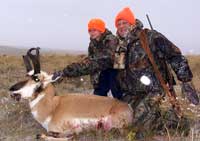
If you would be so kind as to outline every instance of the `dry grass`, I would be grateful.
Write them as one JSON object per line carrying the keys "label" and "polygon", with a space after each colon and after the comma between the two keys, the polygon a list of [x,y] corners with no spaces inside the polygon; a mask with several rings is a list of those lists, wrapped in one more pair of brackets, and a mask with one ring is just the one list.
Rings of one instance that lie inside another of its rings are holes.
{"label": "dry grass", "polygon": [[[0,57],[0,95],[0,140],[20,139],[26,139],[33,138],[37,133],[46,132],[32,117],[29,110],[28,104],[24,101],[20,102],[16,102],[10,98],[8,90],[11,85],[21,80],[25,79],[26,72],[24,66],[23,61],[21,56],[8,56],[4,55]],[[83,55],[75,56],[66,54],[61,56],[55,55],[47,55],[41,56],[41,64],[42,70],[51,73],[57,70],[63,69],[67,65],[75,60],[77,61],[84,57]],[[69,92],[83,92],[88,91],[91,87],[88,76],[83,76],[84,82],[80,81],[80,78],[71,79],[67,79],[62,83],[56,86],[57,92],[63,94]]]}
{"label": "dry grass", "polygon": [[[8,56],[4,55],[0,57],[0,118],[0,140],[34,140],[35,135],[38,133],[45,132],[45,131],[32,117],[29,110],[28,104],[24,101],[20,102],[16,102],[9,97],[8,88],[13,84],[25,78],[25,70],[24,65],[20,56]],[[80,55],[76,56],[65,54],[67,55],[55,55],[45,55],[41,56],[41,60],[42,70],[51,73],[55,71],[64,68],[68,64],[75,61],[82,59],[85,55]],[[91,88],[90,82],[88,76],[83,76],[84,82],[80,81],[80,76],[79,78],[69,79],[64,80],[64,82],[56,86],[57,91],[62,94],[68,92],[81,92],[79,93],[87,92],[91,92]],[[195,122],[188,140],[194,139],[198,140],[200,135],[200,112],[199,107],[194,107],[187,102],[180,94],[179,98],[183,111],[191,118],[195,119]],[[193,81],[198,91],[200,91],[200,56],[188,56],[189,62],[193,72],[194,76]],[[114,131],[114,134],[108,134],[100,133],[103,137],[96,134],[87,133],[83,136],[76,138],[80,140],[126,140],[127,140],[126,135],[122,137],[115,137],[116,131]],[[180,137],[169,137],[173,140],[187,140],[186,138]],[[153,140],[164,140],[169,138],[158,137],[156,137],[158,138]],[[179,92],[181,88],[177,87],[177,91]],[[166,102],[165,106],[169,104]],[[133,136],[130,133],[129,136]],[[94,135],[96,138],[94,139]]]}

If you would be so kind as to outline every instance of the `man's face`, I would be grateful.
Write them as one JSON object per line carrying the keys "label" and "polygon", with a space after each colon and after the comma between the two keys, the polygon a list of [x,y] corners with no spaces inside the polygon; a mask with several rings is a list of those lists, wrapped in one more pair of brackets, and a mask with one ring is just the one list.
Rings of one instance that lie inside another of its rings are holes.
{"label": "man's face", "polygon": [[130,31],[131,27],[131,24],[129,23],[125,20],[118,20],[117,23],[117,31],[119,35],[120,36],[124,38],[125,38]]}
{"label": "man's face", "polygon": [[99,40],[101,36],[102,33],[98,30],[94,29],[90,29],[88,32],[90,36],[91,39],[94,39]]}

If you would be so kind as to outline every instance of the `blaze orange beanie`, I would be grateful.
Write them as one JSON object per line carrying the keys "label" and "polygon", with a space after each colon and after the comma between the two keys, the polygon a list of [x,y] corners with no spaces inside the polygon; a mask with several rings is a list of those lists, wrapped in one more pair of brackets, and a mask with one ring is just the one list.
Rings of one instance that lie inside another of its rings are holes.
{"label": "blaze orange beanie", "polygon": [[117,15],[115,19],[115,25],[117,28],[117,21],[120,20],[125,20],[132,25],[135,25],[136,22],[135,17],[133,13],[130,9],[129,7],[126,7],[120,11]]}
{"label": "blaze orange beanie", "polygon": [[106,32],[105,31],[105,25],[104,21],[98,18],[93,18],[95,19],[91,19],[88,24],[88,31],[92,29],[94,29],[98,30],[102,33]]}

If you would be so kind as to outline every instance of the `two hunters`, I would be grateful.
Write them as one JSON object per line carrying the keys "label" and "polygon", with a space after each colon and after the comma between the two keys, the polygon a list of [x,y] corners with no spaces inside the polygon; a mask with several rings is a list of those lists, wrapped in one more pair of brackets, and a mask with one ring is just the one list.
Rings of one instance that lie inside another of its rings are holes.
{"label": "two hunters", "polygon": [[[134,119],[133,123],[136,128],[136,138],[144,138],[151,130],[156,134],[162,134],[166,132],[165,127],[171,130],[177,130],[176,128],[186,135],[189,133],[190,128],[189,119],[184,115],[182,113],[173,88],[176,83],[172,71],[173,71],[177,78],[181,83],[181,87],[182,91],[191,103],[195,105],[199,105],[199,100],[198,95],[192,83],[193,76],[186,58],[182,54],[179,48],[165,37],[164,35],[155,30],[151,29],[143,28],[143,24],[140,20],[136,19],[134,13],[127,7],[118,12],[115,18],[115,26],[117,30],[116,37],[107,29],[105,27],[103,20],[99,19],[92,19],[88,25],[88,30],[90,37],[89,51],[88,56],[79,62],[73,63],[65,67],[63,70],[55,72],[52,78],[55,81],[63,77],[75,77],[85,75],[90,75],[94,88],[94,94],[106,96],[109,89],[111,89],[113,96],[121,100],[128,103],[134,111]],[[160,107],[162,99],[169,99],[169,103],[173,107],[163,111]]]}

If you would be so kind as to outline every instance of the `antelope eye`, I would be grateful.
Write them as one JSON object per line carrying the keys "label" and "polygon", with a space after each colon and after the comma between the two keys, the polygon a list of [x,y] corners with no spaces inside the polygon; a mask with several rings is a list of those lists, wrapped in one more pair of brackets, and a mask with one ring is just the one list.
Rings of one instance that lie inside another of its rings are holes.
{"label": "antelope eye", "polygon": [[40,78],[38,78],[33,79],[37,82],[41,81],[38,79]]}
{"label": "antelope eye", "polygon": [[41,80],[36,76],[32,76],[32,77],[35,82],[39,82]]}

